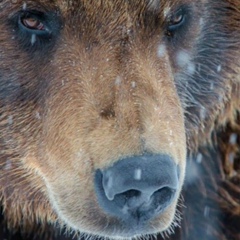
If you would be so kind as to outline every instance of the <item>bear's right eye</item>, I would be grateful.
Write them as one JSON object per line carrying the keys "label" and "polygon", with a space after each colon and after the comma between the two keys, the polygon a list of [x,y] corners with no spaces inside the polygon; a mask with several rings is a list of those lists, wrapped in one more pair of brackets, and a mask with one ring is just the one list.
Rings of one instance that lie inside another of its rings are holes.
{"label": "bear's right eye", "polygon": [[191,15],[191,7],[187,5],[184,5],[170,13],[166,20],[166,35],[171,38],[172,37],[176,36],[175,35],[179,37],[184,35],[188,29],[192,18]]}
{"label": "bear's right eye", "polygon": [[184,24],[185,16],[185,14],[181,8],[180,10],[179,10],[171,16],[171,17],[168,24],[168,30],[171,31],[177,30],[177,28],[181,27],[182,24]]}

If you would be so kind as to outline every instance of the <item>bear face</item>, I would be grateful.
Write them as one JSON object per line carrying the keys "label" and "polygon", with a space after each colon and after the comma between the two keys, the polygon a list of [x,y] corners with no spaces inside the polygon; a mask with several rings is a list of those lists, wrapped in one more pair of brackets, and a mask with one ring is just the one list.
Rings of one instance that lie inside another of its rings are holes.
{"label": "bear face", "polygon": [[[237,28],[237,20],[231,22],[226,11],[232,2],[222,1],[141,1],[137,4],[122,0],[108,1],[71,1],[58,0],[54,1],[2,1],[0,17],[1,39],[0,53],[1,103],[1,150],[1,176],[2,196],[6,214],[14,227],[23,217],[29,226],[29,216],[54,223],[61,221],[73,230],[108,237],[130,237],[161,232],[171,228],[177,221],[176,208],[184,178],[187,152],[206,142],[219,116],[229,109],[236,109],[237,100],[232,100],[234,93],[233,86],[238,86],[239,75],[235,73],[239,68],[233,54],[238,48],[240,32]],[[158,179],[158,172],[169,180],[174,195],[162,193],[160,197],[153,195],[165,189],[168,184],[155,187],[155,182],[164,181]],[[223,16],[209,26],[209,20],[218,13],[220,8]],[[157,205],[162,198],[166,198],[167,205],[160,211]],[[144,184],[149,182],[150,176],[155,179],[149,189],[153,188],[150,194]],[[227,65],[226,58],[235,60],[233,66]],[[228,119],[234,118],[234,112],[229,110]],[[126,187],[125,178],[131,182]],[[139,178],[145,179],[133,184]],[[128,163],[133,162],[136,169]],[[207,10],[211,5],[211,13]]]}

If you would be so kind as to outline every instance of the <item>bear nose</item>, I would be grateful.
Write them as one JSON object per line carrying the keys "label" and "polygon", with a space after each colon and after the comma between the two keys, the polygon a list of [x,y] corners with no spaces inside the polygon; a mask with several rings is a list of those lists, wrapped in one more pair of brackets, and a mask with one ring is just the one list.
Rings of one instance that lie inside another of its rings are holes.
{"label": "bear nose", "polygon": [[147,154],[143,155],[126,158],[116,162],[110,167],[102,171],[97,169],[95,179],[95,187],[99,204],[102,209],[108,214],[126,222],[136,220],[139,224],[151,219],[160,214],[170,205],[175,198],[179,183],[179,172],[178,167],[170,156],[164,155],[155,155]]}

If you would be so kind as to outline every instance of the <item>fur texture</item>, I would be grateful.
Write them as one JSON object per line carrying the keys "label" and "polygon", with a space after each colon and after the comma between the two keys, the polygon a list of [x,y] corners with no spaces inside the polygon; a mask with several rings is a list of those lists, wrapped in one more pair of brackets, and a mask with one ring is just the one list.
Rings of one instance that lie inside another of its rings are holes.
{"label": "fur texture", "polygon": [[3,0],[0,4],[0,194],[2,212],[0,236],[7,238],[11,235],[17,239],[21,237],[32,239],[65,239],[69,237],[60,234],[66,231],[70,234],[84,233],[109,237],[120,235],[124,230],[118,220],[106,214],[99,208],[94,191],[93,178],[95,170],[105,168],[119,159],[147,152],[169,154],[180,167],[180,185],[182,185],[186,171],[185,183],[181,197],[176,201],[159,217],[153,220],[148,233],[159,234],[159,238],[174,232],[171,239],[239,239],[240,211],[240,116],[240,0],[172,0],[168,1],[148,0],[135,1],[115,0],[108,1],[100,0],[11,1]]}

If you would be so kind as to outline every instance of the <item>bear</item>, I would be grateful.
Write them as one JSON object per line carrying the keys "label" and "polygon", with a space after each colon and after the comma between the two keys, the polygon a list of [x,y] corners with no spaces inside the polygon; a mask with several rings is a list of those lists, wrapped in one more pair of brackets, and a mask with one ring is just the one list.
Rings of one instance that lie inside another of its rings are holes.
{"label": "bear", "polygon": [[239,239],[240,209],[240,26],[240,0],[142,0],[136,1],[114,0],[1,0],[0,5],[0,133],[0,173],[1,239],[75,239],[92,237],[114,239],[146,238],[153,237],[161,239],[168,235],[171,239]]}

